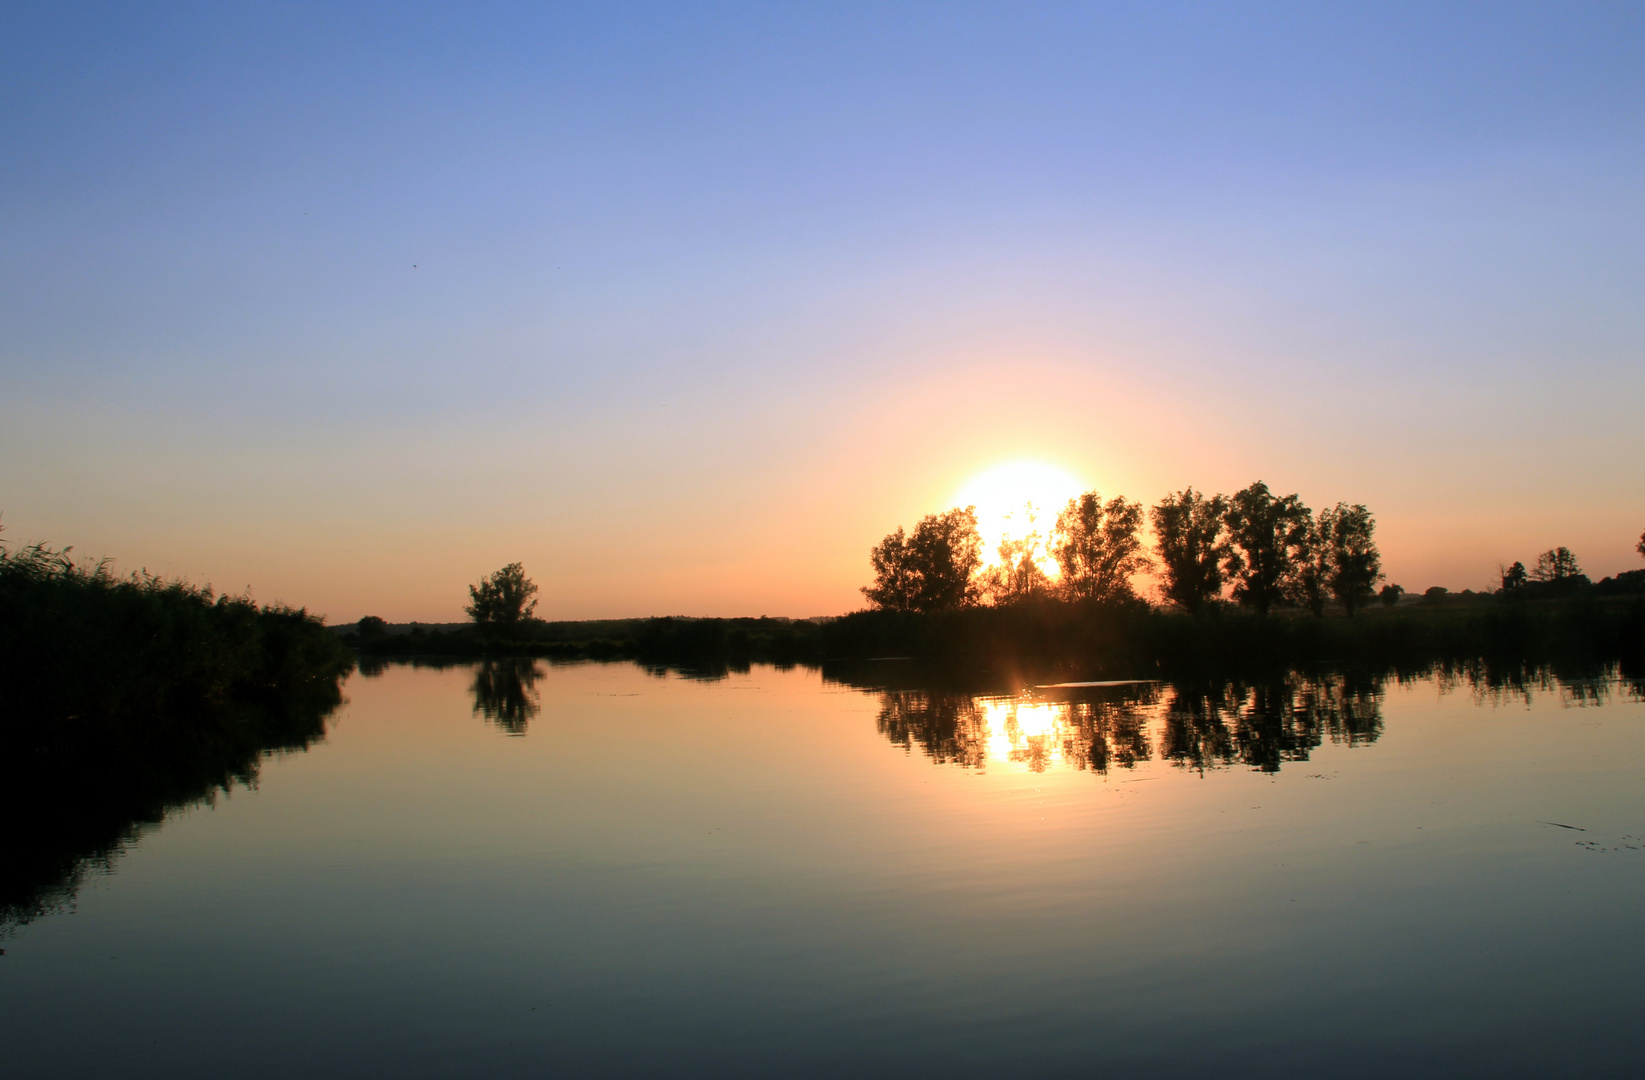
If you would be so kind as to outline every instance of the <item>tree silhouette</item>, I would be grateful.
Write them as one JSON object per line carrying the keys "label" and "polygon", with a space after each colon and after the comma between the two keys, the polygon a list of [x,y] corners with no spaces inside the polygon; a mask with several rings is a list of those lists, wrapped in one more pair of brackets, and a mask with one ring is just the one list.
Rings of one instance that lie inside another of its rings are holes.
{"label": "tree silhouette", "polygon": [[1330,590],[1332,543],[1335,524],[1335,509],[1328,508],[1321,511],[1308,525],[1303,543],[1297,551],[1288,591],[1289,598],[1308,609],[1316,617],[1321,616]]}
{"label": "tree silhouette", "polygon": [[1335,508],[1321,513],[1322,534],[1327,544],[1327,584],[1330,592],[1351,616],[1357,608],[1369,603],[1377,582],[1383,579],[1379,552],[1373,540],[1375,521],[1364,504],[1349,505],[1339,502]]}
{"label": "tree silhouette", "polygon": [[1522,562],[1516,561],[1511,565],[1501,570],[1501,587],[1504,593],[1513,594],[1521,593],[1529,581],[1528,571]]}
{"label": "tree silhouette", "polygon": [[1396,606],[1399,602],[1400,597],[1405,591],[1402,586],[1395,584],[1387,584],[1379,591],[1378,596],[1383,605],[1389,607]]}
{"label": "tree silhouette", "polygon": [[980,589],[996,606],[1046,598],[1052,595],[1052,583],[1040,566],[1047,553],[1045,539],[1037,527],[1038,517],[1031,501],[1023,507],[1028,530],[1022,538],[1003,537],[996,551],[1000,561],[981,575]]}
{"label": "tree silhouette", "polygon": [[1167,496],[1150,511],[1163,574],[1162,593],[1191,613],[1199,613],[1209,601],[1219,596],[1224,583],[1222,564],[1228,553],[1224,532],[1224,519],[1229,505],[1222,495],[1207,497],[1188,486],[1183,491]]}
{"label": "tree silhouette", "polygon": [[469,588],[471,603],[464,608],[478,627],[505,633],[514,631],[535,610],[537,586],[526,577],[521,563],[511,563]]}
{"label": "tree silhouette", "polygon": [[1640,539],[1636,547],[1636,551],[1643,557],[1645,557],[1645,532],[1642,532]]}
{"label": "tree silhouette", "polygon": [[878,607],[891,610],[927,612],[952,609],[976,603],[979,591],[973,577],[981,564],[981,543],[974,506],[925,517],[908,536],[900,528],[871,550],[871,562],[875,571],[875,584],[861,589],[869,601]]}
{"label": "tree silhouette", "polygon": [[1233,597],[1241,603],[1266,614],[1275,603],[1282,602],[1293,588],[1296,571],[1308,552],[1314,524],[1310,510],[1293,494],[1276,498],[1264,482],[1259,481],[1230,497],[1225,520],[1231,547],[1223,562],[1226,572],[1234,581]]}
{"label": "tree silhouette", "polygon": [[1577,579],[1584,577],[1579,567],[1575,556],[1568,548],[1561,546],[1541,553],[1530,573],[1531,579],[1538,582],[1563,584],[1572,583]]}
{"label": "tree silhouette", "polygon": [[1070,501],[1058,515],[1051,548],[1061,571],[1061,588],[1067,599],[1109,601],[1133,597],[1130,576],[1152,566],[1138,535],[1145,514],[1141,505],[1117,496],[1104,505],[1097,491],[1089,491]]}
{"label": "tree silhouette", "polygon": [[919,583],[910,566],[907,541],[904,531],[900,526],[869,551],[875,579],[874,585],[865,587],[861,590],[870,602],[878,608],[897,611],[915,611]]}

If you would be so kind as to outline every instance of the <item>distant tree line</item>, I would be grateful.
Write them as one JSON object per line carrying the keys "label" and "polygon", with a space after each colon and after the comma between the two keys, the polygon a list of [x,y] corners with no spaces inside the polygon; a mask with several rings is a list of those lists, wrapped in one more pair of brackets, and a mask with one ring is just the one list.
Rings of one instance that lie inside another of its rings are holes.
{"label": "distant tree line", "polygon": [[[1137,599],[1131,577],[1157,567],[1163,598],[1197,614],[1230,592],[1233,601],[1264,613],[1277,606],[1300,606],[1319,614],[1332,599],[1351,613],[1376,597],[1376,584],[1384,578],[1374,537],[1375,521],[1365,505],[1341,503],[1314,513],[1294,494],[1277,496],[1261,480],[1230,496],[1201,494],[1190,487],[1168,495],[1150,509],[1119,496],[1105,502],[1095,490],[1070,499],[1045,537],[1031,516],[1027,535],[1002,541],[995,564],[985,567],[974,507],[927,516],[909,534],[900,528],[871,550],[874,583],[861,590],[873,606],[886,610],[932,612],[986,603],[1002,605],[1035,599],[1117,602]],[[1152,523],[1155,541],[1151,555],[1140,534],[1146,519]],[[1058,572],[1054,579],[1042,567],[1054,561]]]}

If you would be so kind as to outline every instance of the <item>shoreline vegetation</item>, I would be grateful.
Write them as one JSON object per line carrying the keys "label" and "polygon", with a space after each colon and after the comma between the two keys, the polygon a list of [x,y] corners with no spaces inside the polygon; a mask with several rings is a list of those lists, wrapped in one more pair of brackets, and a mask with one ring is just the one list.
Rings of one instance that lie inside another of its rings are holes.
{"label": "shoreline vegetation", "polygon": [[1631,669],[1645,664],[1645,590],[1628,581],[1629,591],[1602,591],[1596,586],[1571,596],[1520,599],[1491,594],[1449,594],[1349,616],[1331,610],[1320,616],[1292,610],[1261,615],[1226,604],[1197,616],[1144,602],[1070,602],[1051,600],[933,612],[862,611],[832,619],[662,617],[646,619],[527,623],[502,636],[474,626],[369,625],[337,628],[342,639],[359,651],[362,670],[388,661],[422,659],[469,661],[514,657],[566,661],[624,661],[694,670],[741,669],[752,663],[834,665],[889,660],[1044,677],[1149,678],[1297,668],[1344,667],[1390,670],[1472,661],[1584,668],[1596,661],[1621,661]]}
{"label": "shoreline vegetation", "polygon": [[[1149,506],[1091,491],[1070,499],[1043,533],[1036,508],[1025,505],[1023,535],[1002,537],[993,560],[986,561],[975,507],[954,508],[888,534],[868,555],[874,581],[861,589],[871,608],[832,618],[666,618],[550,622],[533,617],[538,589],[516,562],[470,586],[469,624],[394,626],[371,616],[338,631],[367,664],[414,657],[633,660],[650,664],[702,668],[758,662],[823,664],[884,658],[915,659],[983,669],[1109,678],[1141,678],[1248,669],[1352,665],[1386,670],[1468,660],[1544,664],[1602,659],[1635,665],[1645,654],[1645,569],[1592,583],[1565,546],[1545,551],[1532,563],[1499,567],[1501,588],[1479,593],[1432,587],[1415,597],[1384,578],[1370,509],[1342,501],[1315,514],[1294,494],[1279,496],[1260,480],[1229,496],[1182,489]],[[1131,578],[1146,571],[1157,572],[1158,602],[1139,596]],[[1153,546],[1141,537],[1144,522],[1152,523]]]}
{"label": "shoreline vegetation", "polygon": [[70,904],[87,874],[107,869],[120,852],[178,808],[213,801],[236,786],[253,786],[265,757],[304,749],[324,736],[328,717],[341,701],[341,679],[356,666],[354,655],[318,618],[300,609],[269,605],[143,574],[115,577],[104,564],[79,565],[64,551],[38,545],[0,553],[0,808],[11,834],[6,860],[0,860],[0,934]]}
{"label": "shoreline vegetation", "polygon": [[[371,617],[337,628],[302,609],[266,604],[142,573],[122,577],[44,545],[0,550],[0,806],[13,825],[14,847],[0,869],[0,934],[71,904],[79,886],[172,812],[256,783],[263,760],[320,742],[351,670],[370,678],[390,662],[474,665],[474,711],[509,734],[523,734],[535,713],[539,661],[635,661],[651,670],[711,679],[759,663],[817,668],[825,680],[883,695],[885,735],[946,760],[967,760],[976,742],[975,692],[1010,692],[1059,680],[1170,680],[1173,724],[1160,754],[1278,766],[1324,737],[1374,737],[1375,703],[1384,681],[1438,675],[1491,691],[1619,678],[1645,694],[1645,569],[1591,584],[1564,548],[1504,569],[1501,590],[1409,596],[1390,586],[1366,607],[1380,573],[1364,507],[1342,507],[1316,518],[1284,499],[1274,515],[1248,490],[1241,513],[1291,529],[1293,558],[1222,538],[1232,500],[1181,493],[1160,532],[1159,560],[1189,566],[1157,603],[1135,595],[1128,578],[1153,562],[1139,541],[1140,507],[1088,494],[1070,502],[1051,538],[1003,541],[1000,561],[984,567],[970,508],[933,516],[875,547],[869,609],[831,618],[667,618],[558,622],[534,618],[537,589],[517,562],[470,586],[469,624],[393,626]],[[1094,726],[1080,745],[1093,764],[1135,755],[1136,746]],[[1306,536],[1343,536],[1360,569],[1344,579]],[[1345,579],[1361,604],[1328,602]],[[1136,688],[1092,693],[1154,699]],[[63,802],[62,791],[97,792]],[[1043,572],[1047,552],[1061,573]]]}
{"label": "shoreline vegetation", "polygon": [[240,703],[279,703],[330,692],[353,665],[353,655],[319,618],[303,609],[270,605],[143,573],[115,576],[105,563],[77,564],[68,550],[36,545],[0,554],[0,671],[6,686],[6,737],[17,737],[12,718],[28,716],[33,738],[44,741],[92,726],[158,716],[205,715]]}

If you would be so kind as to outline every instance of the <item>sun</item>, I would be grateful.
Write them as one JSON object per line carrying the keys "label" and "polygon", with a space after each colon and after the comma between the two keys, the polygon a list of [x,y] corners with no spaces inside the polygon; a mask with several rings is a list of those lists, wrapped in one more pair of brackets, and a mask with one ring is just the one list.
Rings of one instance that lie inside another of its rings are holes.
{"label": "sun", "polygon": [[990,565],[998,560],[997,548],[1006,536],[1020,538],[1037,529],[1043,535],[1048,535],[1058,513],[1068,501],[1086,489],[1083,480],[1067,470],[1042,461],[1025,460],[1001,464],[974,476],[961,487],[954,498],[957,506],[975,505],[986,561]]}

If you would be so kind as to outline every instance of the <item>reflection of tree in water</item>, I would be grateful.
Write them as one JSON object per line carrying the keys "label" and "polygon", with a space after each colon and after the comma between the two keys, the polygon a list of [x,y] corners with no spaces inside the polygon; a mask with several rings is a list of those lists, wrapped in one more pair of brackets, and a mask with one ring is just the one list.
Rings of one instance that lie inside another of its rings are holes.
{"label": "reflection of tree in water", "polygon": [[1354,747],[1374,742],[1382,733],[1381,679],[1346,675],[1308,676],[1292,674],[1255,682],[1219,681],[1175,686],[1162,694],[1159,685],[1143,683],[1065,691],[1054,689],[1016,699],[930,691],[883,691],[877,725],[889,741],[910,749],[916,746],[934,761],[981,769],[993,758],[1041,772],[1059,764],[1104,775],[1114,768],[1129,769],[1151,759],[1156,749],[1162,760],[1200,771],[1242,764],[1264,772],[1278,771],[1285,762],[1306,760],[1325,740]]}
{"label": "reflection of tree in water", "polygon": [[316,683],[274,700],[230,705],[201,712],[164,712],[114,723],[86,720],[74,725],[30,724],[16,715],[0,735],[0,813],[6,824],[6,856],[0,859],[0,936],[31,920],[67,907],[88,876],[109,872],[116,859],[179,808],[214,803],[218,794],[256,785],[262,762],[273,754],[302,751],[325,736],[327,718],[342,699],[337,682]]}
{"label": "reflection of tree in water", "polygon": [[1041,772],[1059,763],[1104,774],[1112,767],[1130,768],[1151,757],[1148,707],[1157,700],[1157,692],[1145,683],[1123,688],[1109,688],[1080,700],[1004,699],[949,692],[896,690],[882,692],[877,728],[892,742],[909,750],[916,746],[933,761],[983,769],[991,756]]}
{"label": "reflection of tree in water", "polygon": [[1238,762],[1265,772],[1277,772],[1285,761],[1304,761],[1325,739],[1355,747],[1375,741],[1382,733],[1381,680],[1344,675],[1306,676],[1293,674],[1256,683],[1221,682],[1175,687],[1165,711],[1161,741],[1162,757],[1184,767],[1201,771]]}
{"label": "reflection of tree in water", "polygon": [[1078,701],[1067,704],[1067,733],[1063,741],[1063,759],[1079,769],[1104,774],[1113,766],[1130,769],[1152,757],[1152,745],[1148,733],[1149,709],[1156,697],[1150,686],[1148,693],[1136,695],[1129,700]]}
{"label": "reflection of tree in water", "polygon": [[526,657],[483,661],[477,668],[471,690],[474,696],[473,713],[483,716],[510,735],[523,735],[529,723],[541,710],[535,685],[545,672],[536,661]]}
{"label": "reflection of tree in water", "polygon": [[881,707],[877,722],[878,729],[893,743],[909,750],[916,745],[935,762],[979,768],[985,764],[987,727],[979,701],[970,695],[939,692],[905,691],[887,691],[881,695]]}

